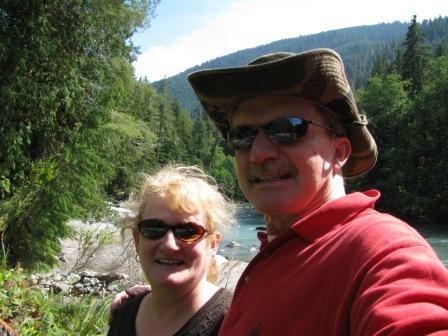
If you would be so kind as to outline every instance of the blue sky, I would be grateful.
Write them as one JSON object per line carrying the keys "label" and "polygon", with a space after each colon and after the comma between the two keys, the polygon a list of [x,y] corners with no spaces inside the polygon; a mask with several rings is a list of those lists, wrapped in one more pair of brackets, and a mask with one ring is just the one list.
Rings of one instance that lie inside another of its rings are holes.
{"label": "blue sky", "polygon": [[240,50],[272,42],[280,39],[310,34],[347,27],[397,21],[408,22],[415,13],[418,21],[448,15],[448,0],[377,0],[373,1],[355,0],[317,0],[308,2],[296,0],[161,0],[149,29],[134,36],[133,41],[135,45],[139,46],[142,53],[134,64],[135,72],[137,77],[145,76],[151,81],[169,77],[208,60]]}

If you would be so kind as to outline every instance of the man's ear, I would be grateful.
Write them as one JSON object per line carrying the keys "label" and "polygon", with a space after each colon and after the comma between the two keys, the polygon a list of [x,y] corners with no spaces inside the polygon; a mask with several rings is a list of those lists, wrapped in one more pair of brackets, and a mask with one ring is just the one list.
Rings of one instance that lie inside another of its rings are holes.
{"label": "man's ear", "polygon": [[340,171],[347,161],[351,153],[351,145],[350,140],[346,137],[338,137],[333,139],[334,141],[334,153],[333,166]]}

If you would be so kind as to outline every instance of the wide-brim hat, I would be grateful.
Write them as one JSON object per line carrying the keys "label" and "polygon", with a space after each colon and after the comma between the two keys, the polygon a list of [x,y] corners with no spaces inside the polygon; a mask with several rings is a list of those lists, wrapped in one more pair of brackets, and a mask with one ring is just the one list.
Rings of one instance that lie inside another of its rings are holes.
{"label": "wide-brim hat", "polygon": [[262,56],[243,67],[202,70],[189,74],[188,79],[201,103],[206,111],[222,134],[226,136],[229,126],[229,112],[233,111],[242,101],[259,96],[272,95],[283,95],[301,97],[316,103],[334,112],[339,118],[346,131],[352,147],[351,155],[343,168],[344,177],[354,177],[366,172],[373,167],[376,162],[378,153],[376,143],[367,128],[367,118],[359,114],[353,94],[345,74],[344,68],[341,58],[335,51],[328,49],[316,49],[299,54],[280,52]]}

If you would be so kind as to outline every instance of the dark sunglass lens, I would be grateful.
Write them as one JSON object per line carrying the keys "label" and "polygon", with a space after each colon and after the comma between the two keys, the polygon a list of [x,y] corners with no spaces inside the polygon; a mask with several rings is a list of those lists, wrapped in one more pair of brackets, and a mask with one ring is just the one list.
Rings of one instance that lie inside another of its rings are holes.
{"label": "dark sunglass lens", "polygon": [[258,130],[256,128],[247,126],[241,126],[231,129],[229,132],[229,144],[232,149],[237,150],[246,149],[250,148],[254,140]]}
{"label": "dark sunglass lens", "polygon": [[175,227],[175,235],[180,239],[184,241],[190,242],[195,241],[199,239],[204,235],[205,230],[202,226],[195,224],[191,223],[188,223],[184,224],[180,224]]}
{"label": "dark sunglass lens", "polygon": [[167,225],[162,221],[155,219],[151,219],[143,221],[139,225],[139,230],[144,237],[152,240],[156,240],[161,238],[167,233],[168,229]]}
{"label": "dark sunglass lens", "polygon": [[274,143],[283,144],[288,144],[293,142],[306,134],[308,125],[306,121],[300,118],[296,117],[290,117],[273,121],[267,126],[269,139]]}

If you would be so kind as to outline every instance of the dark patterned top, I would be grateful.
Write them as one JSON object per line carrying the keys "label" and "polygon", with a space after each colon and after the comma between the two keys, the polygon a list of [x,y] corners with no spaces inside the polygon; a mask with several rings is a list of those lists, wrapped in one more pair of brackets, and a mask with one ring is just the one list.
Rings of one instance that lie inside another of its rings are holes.
{"label": "dark patterned top", "polygon": [[[195,335],[208,336],[218,335],[219,329],[226,312],[230,304],[233,295],[233,291],[221,288],[172,336],[191,336]],[[144,294],[129,299],[116,311],[110,325],[108,336],[136,336],[136,329],[135,329],[137,313],[143,298],[148,294]]]}
{"label": "dark patterned top", "polygon": [[17,334],[9,325],[9,324],[4,321],[0,319],[0,336],[17,336]]}

